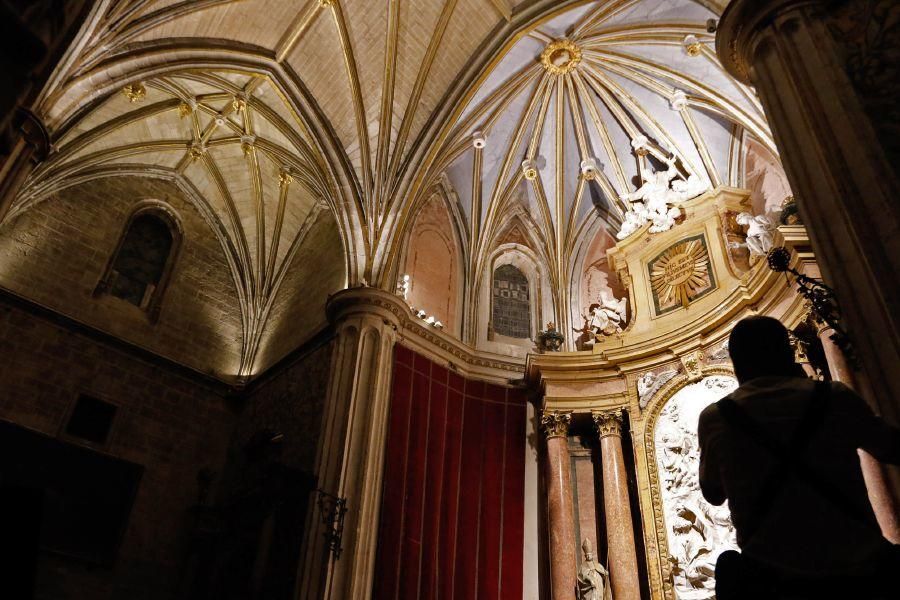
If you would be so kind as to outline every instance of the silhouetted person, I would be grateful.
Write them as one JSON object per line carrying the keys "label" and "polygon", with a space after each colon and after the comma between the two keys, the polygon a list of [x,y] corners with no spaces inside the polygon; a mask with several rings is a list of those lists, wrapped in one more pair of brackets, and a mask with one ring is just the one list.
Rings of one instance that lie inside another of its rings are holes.
{"label": "silhouetted person", "polygon": [[717,597],[721,600],[732,598],[900,598],[898,584],[888,593],[882,583],[900,576],[899,549],[883,539],[868,498],[857,451],[861,447],[884,463],[900,464],[900,431],[879,420],[860,397],[841,383],[822,383],[809,380],[795,361],[786,328],[774,318],[752,317],[737,323],[729,339],[729,350],[740,387],[723,400],[711,405],[700,414],[698,429],[700,448],[700,484],[704,497],[715,506],[728,501],[742,554],[725,553],[717,564]]}

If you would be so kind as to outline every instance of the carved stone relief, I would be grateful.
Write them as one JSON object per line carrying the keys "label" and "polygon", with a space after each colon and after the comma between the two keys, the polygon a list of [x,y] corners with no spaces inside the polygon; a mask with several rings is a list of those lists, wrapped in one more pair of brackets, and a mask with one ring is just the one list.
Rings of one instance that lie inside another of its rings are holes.
{"label": "carved stone relief", "polygon": [[637,382],[637,387],[639,399],[639,406],[642,411],[644,410],[654,395],[667,383],[678,374],[678,370],[669,369],[656,373],[650,371],[641,375]]}
{"label": "carved stone relief", "polygon": [[733,391],[737,386],[736,380],[726,376],[712,376],[682,389],[669,400],[659,416],[654,433],[661,496],[668,540],[669,552],[676,598],[687,600],[703,600],[715,598],[714,587],[714,567],[719,554],[728,549],[737,549],[735,533],[727,506],[715,507],[703,500],[699,485],[699,448],[697,440],[697,424],[700,412],[707,406]]}

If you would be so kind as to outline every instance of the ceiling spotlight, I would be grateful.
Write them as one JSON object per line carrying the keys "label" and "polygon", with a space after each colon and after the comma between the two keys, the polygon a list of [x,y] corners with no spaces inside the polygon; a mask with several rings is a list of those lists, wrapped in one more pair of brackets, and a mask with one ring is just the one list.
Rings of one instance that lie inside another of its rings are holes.
{"label": "ceiling spotlight", "polygon": [[591,180],[595,178],[598,172],[598,167],[595,158],[588,158],[581,161],[580,166],[581,173],[584,179]]}
{"label": "ceiling spotlight", "polygon": [[632,140],[631,145],[635,151],[637,155],[642,156],[646,156],[649,152],[649,141],[647,137],[643,135],[638,135]]}
{"label": "ceiling spotlight", "polygon": [[680,90],[676,90],[672,95],[670,99],[670,104],[672,109],[676,111],[680,111],[686,108],[688,103],[686,93]]}
{"label": "ceiling spotlight", "polygon": [[486,145],[486,139],[484,135],[481,131],[475,131],[472,136],[472,140],[473,146],[477,149],[483,149]]}
{"label": "ceiling spotlight", "polygon": [[531,160],[527,159],[521,163],[522,173],[527,180],[532,181],[537,178],[538,172],[535,163]]}
{"label": "ceiling spotlight", "polygon": [[696,36],[690,34],[685,37],[683,41],[683,45],[688,56],[695,57],[700,54],[702,49],[702,45]]}

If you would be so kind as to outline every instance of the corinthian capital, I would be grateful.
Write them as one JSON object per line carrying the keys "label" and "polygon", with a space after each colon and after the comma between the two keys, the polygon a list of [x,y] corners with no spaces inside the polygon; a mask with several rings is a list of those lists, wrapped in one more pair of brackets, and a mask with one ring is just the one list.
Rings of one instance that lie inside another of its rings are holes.
{"label": "corinthian capital", "polygon": [[623,418],[620,410],[596,412],[592,415],[600,438],[611,436],[621,436]]}
{"label": "corinthian capital", "polygon": [[558,437],[566,437],[572,416],[572,412],[563,413],[556,411],[544,411],[541,418],[541,424],[548,439]]}

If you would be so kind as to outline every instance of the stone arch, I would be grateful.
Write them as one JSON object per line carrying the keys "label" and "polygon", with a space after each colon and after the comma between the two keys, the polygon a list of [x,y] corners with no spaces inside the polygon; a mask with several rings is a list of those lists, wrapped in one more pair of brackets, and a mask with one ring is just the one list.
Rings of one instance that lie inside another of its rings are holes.
{"label": "stone arch", "polygon": [[[737,381],[731,368],[723,365],[704,367],[699,377],[691,377],[681,372],[659,388],[646,402],[642,417],[644,422],[642,435],[649,482],[649,505],[653,513],[644,517],[647,539],[653,541],[647,545],[651,568],[659,568],[666,600],[676,600],[684,596],[679,595],[678,590],[682,583],[676,576],[672,563],[679,561],[678,550],[673,551],[674,544],[679,543],[672,532],[676,509],[666,488],[666,482],[661,474],[664,468],[660,463],[659,454],[663,449],[657,434],[662,431],[659,427],[665,427],[670,417],[665,411],[673,399],[677,402],[680,394],[689,393],[693,386],[703,386],[705,382],[717,379],[730,379],[737,388]],[[697,599],[714,598],[714,588],[707,596],[698,594]],[[696,419],[690,425],[696,442]],[[713,402],[731,391],[723,389],[721,395],[712,398]]]}
{"label": "stone arch", "polygon": [[[498,246],[488,258],[482,272],[476,304],[476,341],[478,348],[514,356],[524,356],[533,348],[544,317],[553,314],[553,309],[549,278],[545,268],[531,249],[518,243],[506,243]],[[530,316],[530,330],[528,338],[514,338],[493,333],[491,329],[491,320],[493,312],[493,277],[498,268],[506,265],[513,266],[527,278]]]}
{"label": "stone arch", "polygon": [[[590,339],[585,329],[591,306],[597,302],[602,291],[617,299],[628,298],[629,323],[633,304],[630,297],[630,290],[609,267],[606,251],[617,243],[614,235],[608,229],[603,219],[597,217],[585,231],[575,252],[570,267],[570,304],[569,309],[575,343],[582,343]],[[578,329],[582,330],[579,337]]]}
{"label": "stone arch", "polygon": [[461,330],[462,312],[461,292],[464,280],[464,263],[458,227],[445,199],[441,193],[435,192],[421,206],[413,222],[407,238],[403,270],[400,276],[410,275],[407,302],[417,310],[422,310],[442,322],[447,332],[457,336]]}
{"label": "stone arch", "polygon": [[[123,299],[146,311],[151,321],[155,322],[159,315],[160,305],[177,259],[183,239],[183,226],[176,210],[170,204],[154,199],[142,201],[136,204],[124,225],[115,249],[108,259],[104,273],[95,289],[95,295],[106,293]],[[143,256],[127,256],[136,252]],[[145,239],[150,235],[155,239]]]}

